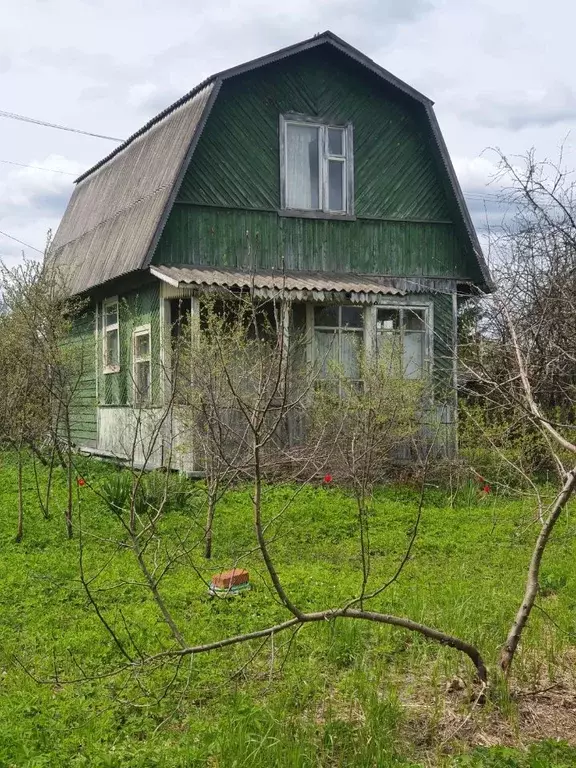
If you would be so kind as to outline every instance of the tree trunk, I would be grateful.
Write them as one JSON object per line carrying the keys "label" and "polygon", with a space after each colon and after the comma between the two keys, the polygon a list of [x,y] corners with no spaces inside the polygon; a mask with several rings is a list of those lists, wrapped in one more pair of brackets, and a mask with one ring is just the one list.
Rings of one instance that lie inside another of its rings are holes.
{"label": "tree trunk", "polygon": [[209,491],[205,537],[205,559],[211,559],[213,532],[213,524],[216,506],[215,495]]}
{"label": "tree trunk", "polygon": [[73,470],[72,455],[71,434],[69,412],[66,407],[65,412],[66,423],[67,443],[67,505],[65,514],[66,522],[67,535],[69,539],[73,539],[73,525],[72,521],[73,505]]}
{"label": "tree trunk", "polygon": [[505,643],[501,650],[500,659],[500,665],[504,673],[508,674],[524,629],[526,625],[535,602],[539,588],[539,575],[542,558],[551,533],[559,517],[571,496],[576,485],[576,466],[571,471],[567,473],[563,488],[558,495],[544,524],[537,539],[531,558],[523,600],[512,625]]}
{"label": "tree trunk", "polygon": [[24,512],[23,493],[23,475],[22,456],[21,447],[19,447],[18,452],[18,518],[17,531],[15,539],[17,543],[21,542],[23,535]]}

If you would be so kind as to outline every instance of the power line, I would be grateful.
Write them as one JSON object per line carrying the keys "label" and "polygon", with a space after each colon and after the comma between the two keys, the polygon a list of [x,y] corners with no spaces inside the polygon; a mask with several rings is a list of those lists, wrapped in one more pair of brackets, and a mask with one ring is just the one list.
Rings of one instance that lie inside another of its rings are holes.
{"label": "power line", "polygon": [[19,162],[0,159],[0,163],[2,163],[21,167],[61,174],[73,176],[77,176],[77,174],[75,173],[49,168],[21,163]]}
{"label": "power line", "polygon": [[0,230],[0,234],[26,247],[36,251],[44,256],[44,251],[41,250],[7,233]]}
{"label": "power line", "polygon": [[90,132],[78,129],[68,127],[36,119],[13,113],[0,110],[0,117],[3,117],[42,126],[80,134],[117,142],[122,142],[125,140],[118,138],[109,136]]}

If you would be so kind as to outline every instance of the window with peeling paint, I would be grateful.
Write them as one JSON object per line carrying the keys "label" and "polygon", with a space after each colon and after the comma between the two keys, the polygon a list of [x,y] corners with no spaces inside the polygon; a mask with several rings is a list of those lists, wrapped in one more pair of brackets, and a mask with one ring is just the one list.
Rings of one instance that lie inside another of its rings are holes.
{"label": "window with peeling paint", "polygon": [[119,309],[118,300],[116,297],[103,302],[103,373],[117,373],[120,369],[119,332]]}
{"label": "window with peeling paint", "polygon": [[315,211],[333,214],[352,214],[352,183],[353,177],[352,126],[334,126],[316,123],[309,120],[281,118],[281,142],[283,201],[283,208],[287,210],[302,211]]}
{"label": "window with peeling paint", "polygon": [[134,401],[135,405],[143,406],[150,403],[151,399],[151,358],[150,325],[135,329],[133,333],[133,369]]}

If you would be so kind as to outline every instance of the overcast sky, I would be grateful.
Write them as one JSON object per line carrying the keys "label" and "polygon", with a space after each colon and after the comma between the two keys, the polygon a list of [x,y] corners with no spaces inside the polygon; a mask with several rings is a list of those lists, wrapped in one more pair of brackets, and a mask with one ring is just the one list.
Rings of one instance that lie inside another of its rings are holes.
{"label": "overcast sky", "polygon": [[[209,74],[306,38],[328,28],[434,100],[440,124],[478,229],[484,226],[486,213],[494,217],[494,186],[486,186],[494,169],[494,155],[484,150],[494,145],[511,155],[536,146],[539,156],[555,157],[561,144],[567,140],[567,162],[576,168],[571,129],[576,120],[573,56],[576,4],[563,0],[417,0],[296,0],[281,5],[266,0],[53,0],[17,0],[0,21],[0,109],[122,139]],[[113,142],[0,118],[0,159],[66,173],[55,173],[0,162],[0,230],[42,250],[48,228],[56,229],[71,192],[73,178],[115,147]],[[24,247],[0,234],[0,258],[16,260]]]}

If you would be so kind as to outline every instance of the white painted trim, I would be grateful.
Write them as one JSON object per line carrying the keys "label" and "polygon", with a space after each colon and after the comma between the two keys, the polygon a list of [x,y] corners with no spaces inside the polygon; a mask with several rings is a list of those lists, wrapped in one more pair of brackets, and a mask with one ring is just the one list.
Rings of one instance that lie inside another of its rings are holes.
{"label": "white painted trim", "polygon": [[95,314],[94,312],[95,322],[94,334],[95,348],[94,352],[95,356],[95,390],[96,404],[99,405],[99,387],[100,381],[99,377],[100,373],[99,366],[100,357],[99,348],[99,344],[100,334],[99,329],[100,317],[99,308],[100,304],[96,300],[95,307]]}
{"label": "white painted trim", "polygon": [[[102,306],[102,337],[103,341],[102,346],[103,374],[118,373],[121,368],[121,349],[119,324],[120,316],[120,304],[118,295],[103,299]],[[107,365],[107,332],[116,330],[118,335],[118,365]],[[108,325],[106,323],[107,306],[116,304],[116,315],[117,319],[116,323]]]}
{"label": "white painted trim", "polygon": [[[150,407],[152,400],[152,343],[151,326],[149,323],[134,328],[132,331],[132,341],[131,345],[132,359],[132,402],[136,405],[136,372],[135,367],[137,363],[148,363],[149,371],[150,390],[149,397],[149,401],[145,403],[139,404],[139,407]],[[146,335],[149,337],[149,352],[147,358],[136,358],[135,349],[135,344],[137,337]]]}
{"label": "white painted trim", "polygon": [[453,319],[453,345],[452,349],[453,363],[453,383],[454,411],[452,416],[453,424],[453,429],[454,449],[457,456],[459,451],[458,434],[458,419],[459,415],[458,402],[458,300],[457,293],[453,293],[452,297]]}
{"label": "white painted trim", "polygon": [[177,280],[166,275],[152,266],[149,266],[150,274],[156,277],[163,282],[177,288],[179,287],[179,283]]}
{"label": "white painted trim", "polygon": [[160,376],[160,402],[166,404],[171,386],[171,360],[172,356],[171,341],[171,323],[169,299],[165,297],[167,284],[161,282],[159,286],[159,354]]}
{"label": "white painted trim", "polygon": [[[354,212],[354,175],[353,126],[349,122],[343,125],[338,125],[324,121],[320,118],[292,113],[280,114],[279,121],[280,186],[280,207],[282,211],[294,211],[297,215],[298,209],[287,208],[287,182],[288,152],[287,131],[288,125],[298,125],[308,127],[314,127],[319,129],[319,208],[303,209],[303,213],[310,214],[318,213],[339,216],[351,216]],[[329,208],[328,179],[329,160],[340,161],[344,165],[343,176],[343,198],[344,206],[342,210],[333,210]],[[328,129],[337,129],[343,131],[343,155],[330,155],[328,148]]]}
{"label": "white painted trim", "polygon": [[[366,304],[346,304],[346,306],[361,306],[364,311],[364,323],[363,328],[364,350],[367,355],[374,353],[376,349],[376,314],[378,308],[409,309],[424,311],[425,315],[423,378],[432,378],[434,371],[434,301],[433,297],[410,296],[399,296],[381,297],[377,303]],[[315,355],[314,335],[316,327],[314,321],[314,306],[326,306],[322,303],[308,302],[306,306],[306,323],[308,340],[307,347],[307,360],[311,370],[316,362]],[[342,303],[336,306],[344,306]]]}

